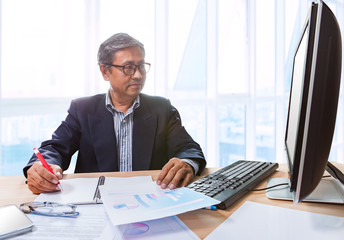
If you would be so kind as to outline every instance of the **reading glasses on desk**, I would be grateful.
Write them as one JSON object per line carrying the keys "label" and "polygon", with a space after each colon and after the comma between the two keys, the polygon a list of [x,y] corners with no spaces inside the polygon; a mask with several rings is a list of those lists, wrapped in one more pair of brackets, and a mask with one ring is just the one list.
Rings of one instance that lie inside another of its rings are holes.
{"label": "reading glasses on desk", "polygon": [[25,213],[31,213],[45,216],[62,217],[76,217],[80,214],[76,210],[77,206],[70,204],[62,204],[54,202],[28,202],[20,205],[20,209]]}

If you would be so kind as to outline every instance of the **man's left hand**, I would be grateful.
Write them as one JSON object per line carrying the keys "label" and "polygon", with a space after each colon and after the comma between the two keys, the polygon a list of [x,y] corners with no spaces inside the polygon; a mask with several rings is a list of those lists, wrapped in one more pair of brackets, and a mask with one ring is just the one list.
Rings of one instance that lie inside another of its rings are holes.
{"label": "man's left hand", "polygon": [[189,164],[182,160],[178,158],[173,158],[169,160],[169,161],[162,169],[157,179],[156,183],[161,186],[162,189],[165,189],[167,186],[169,189],[173,189],[177,187],[183,187],[190,183],[191,182],[193,177],[194,177],[194,170]]}

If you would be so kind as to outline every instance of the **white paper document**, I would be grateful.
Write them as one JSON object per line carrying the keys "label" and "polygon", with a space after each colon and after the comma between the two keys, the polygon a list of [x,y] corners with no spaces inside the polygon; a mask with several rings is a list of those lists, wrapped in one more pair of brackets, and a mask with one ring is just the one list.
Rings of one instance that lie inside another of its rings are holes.
{"label": "white paper document", "polygon": [[158,240],[162,239],[167,240],[195,240],[199,239],[179,218],[174,216],[156,220],[140,222],[117,226],[113,226],[108,217],[102,204],[94,204],[90,205],[79,205],[76,210],[80,213],[78,217],[74,218],[58,217],[52,217],[30,214],[27,215],[35,225],[33,231],[13,238],[13,240],[44,240],[48,239],[55,240],[112,240],[137,239]]}
{"label": "white paper document", "polygon": [[123,240],[129,239],[152,240],[197,240],[200,238],[195,234],[176,216],[173,216],[160,219],[127,224],[124,225],[114,226],[110,223],[104,230],[99,239],[106,240]]}
{"label": "white paper document", "polygon": [[229,239],[252,240],[250,239],[279,240],[302,240],[306,239],[319,240],[329,239],[334,240],[344,240],[344,217],[339,217],[301,211],[257,203],[251,202],[246,202],[217,228],[204,239],[208,240]]}
{"label": "white paper document", "polygon": [[32,232],[14,238],[12,239],[19,240],[44,240],[48,239],[53,240],[84,240],[99,239],[104,230],[106,225],[109,224],[109,220],[105,211],[102,204],[93,204],[91,205],[83,205],[77,206],[76,210],[80,213],[78,217],[74,218],[64,217],[53,217],[30,214],[27,215],[33,222],[35,226]]}
{"label": "white paper document", "polygon": [[[96,192],[98,182],[98,178],[72,178],[74,179],[59,180],[63,188],[63,191],[47,193],[43,193],[38,196],[35,201],[39,201],[42,202],[46,201],[62,203],[87,204],[96,203],[94,200],[95,190]],[[119,188],[120,190],[124,186],[136,186],[139,184],[145,184],[153,182],[151,176],[140,176],[138,177],[106,177],[104,185],[109,186],[116,189]]]}
{"label": "white paper document", "polygon": [[186,188],[179,188],[172,190],[167,189],[163,190],[153,182],[150,184],[141,184],[138,186],[125,187],[122,191],[108,186],[101,186],[100,189],[102,200],[108,215],[113,225],[118,225],[150,220],[171,216],[198,209],[209,206],[218,204],[220,202],[216,200],[199,193]]}

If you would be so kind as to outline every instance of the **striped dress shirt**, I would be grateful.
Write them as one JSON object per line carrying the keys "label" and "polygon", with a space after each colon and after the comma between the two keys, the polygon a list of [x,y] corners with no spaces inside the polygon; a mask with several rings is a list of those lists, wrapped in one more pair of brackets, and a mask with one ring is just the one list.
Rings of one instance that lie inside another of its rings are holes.
{"label": "striped dress shirt", "polygon": [[[114,123],[114,127],[116,138],[118,150],[118,159],[120,159],[120,171],[132,171],[132,138],[133,122],[133,118],[134,110],[140,106],[140,100],[139,96],[135,99],[132,105],[129,109],[126,114],[119,110],[114,107],[111,101],[109,90],[106,94],[106,98],[105,102],[106,108],[110,111],[113,116]],[[189,159],[180,159],[191,165],[194,171],[194,173],[198,173],[199,166],[197,162]]]}
{"label": "striped dress shirt", "polygon": [[140,100],[139,95],[135,100],[131,107],[129,109],[125,115],[122,111],[117,110],[112,104],[110,97],[109,92],[107,92],[106,97],[106,108],[112,113],[114,121],[114,127],[118,148],[118,154],[120,162],[120,171],[132,171],[132,139],[133,121],[133,117],[134,111],[140,104]]}

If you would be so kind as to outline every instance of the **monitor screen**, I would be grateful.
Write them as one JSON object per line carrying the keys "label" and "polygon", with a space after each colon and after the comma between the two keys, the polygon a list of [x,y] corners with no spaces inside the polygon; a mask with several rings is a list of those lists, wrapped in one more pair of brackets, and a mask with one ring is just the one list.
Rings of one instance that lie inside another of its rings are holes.
{"label": "monitor screen", "polygon": [[307,25],[302,37],[294,58],[293,76],[293,80],[292,91],[290,92],[289,111],[288,121],[287,125],[288,127],[286,133],[286,144],[289,158],[289,165],[291,170],[298,165],[293,163],[297,160],[294,159],[300,155],[296,153],[296,146],[298,134],[298,130],[303,128],[297,126],[302,123],[298,120],[301,118],[301,111],[303,95],[303,91],[304,87],[303,83],[303,79],[305,68],[308,38],[309,34],[309,29]]}
{"label": "monitor screen", "polygon": [[288,161],[290,180],[290,190],[293,194],[295,203],[303,200],[316,188],[323,176],[328,160],[335,126],[339,94],[341,74],[341,56],[342,52],[341,43],[341,35],[338,23],[335,16],[325,3],[320,0],[316,3],[312,3],[294,56],[292,82],[290,93],[287,123],[285,137],[285,145]]}

